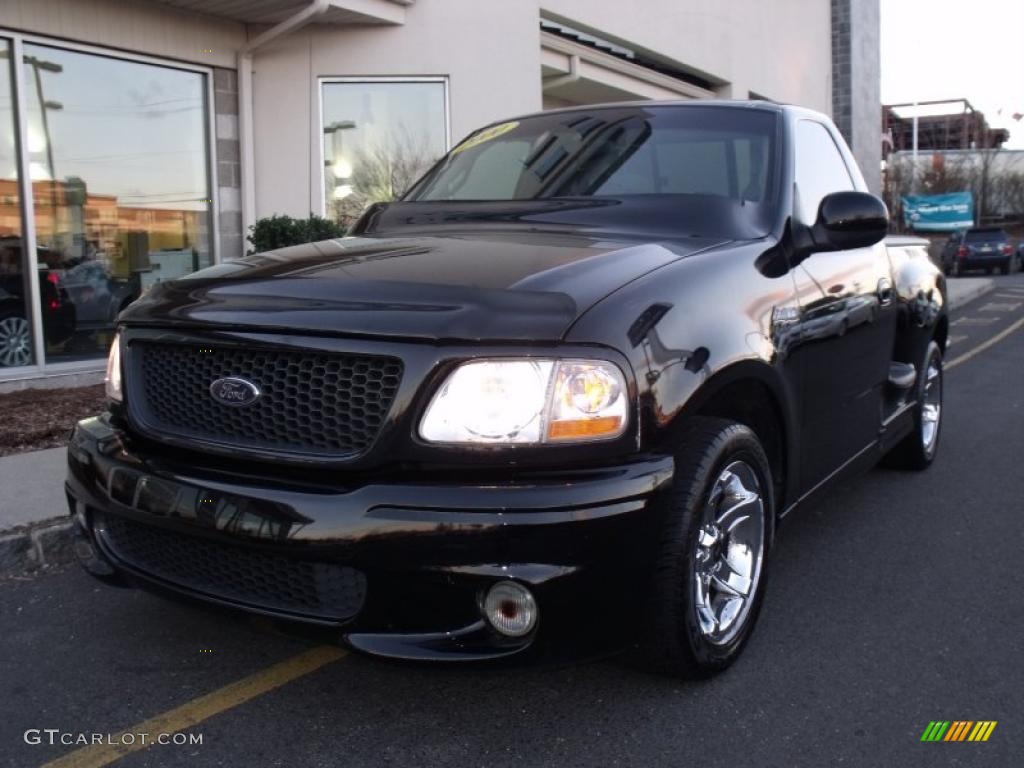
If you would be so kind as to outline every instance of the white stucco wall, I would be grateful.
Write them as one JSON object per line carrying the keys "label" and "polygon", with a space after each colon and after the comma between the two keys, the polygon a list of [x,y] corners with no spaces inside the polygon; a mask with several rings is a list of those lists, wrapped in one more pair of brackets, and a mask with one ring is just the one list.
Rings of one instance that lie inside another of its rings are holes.
{"label": "white stucco wall", "polygon": [[123,0],[0,0],[0,27],[20,32],[38,34],[157,57],[164,57],[201,65],[235,68],[235,51],[246,41],[246,30],[243,24],[187,12],[156,3]]}
{"label": "white stucco wall", "polygon": [[728,84],[719,93],[730,98],[746,98],[751,91],[772,100],[798,104],[828,113],[830,109],[831,33],[830,7],[826,0],[785,0],[779,3],[762,0],[731,0],[727,2],[702,0],[647,0],[631,3],[602,0],[541,0],[539,12],[573,26],[588,26],[604,38],[617,38],[629,46],[639,46]]}
{"label": "white stucco wall", "polygon": [[256,212],[259,217],[277,213],[301,215],[320,211],[319,147],[313,143],[319,139],[316,78],[326,76],[414,76],[443,75],[449,77],[450,131],[453,144],[475,128],[502,117],[541,109],[538,12],[533,2],[500,2],[473,0],[421,0],[406,9],[406,23],[402,26],[309,27],[261,51],[254,59],[255,148],[257,173]]}

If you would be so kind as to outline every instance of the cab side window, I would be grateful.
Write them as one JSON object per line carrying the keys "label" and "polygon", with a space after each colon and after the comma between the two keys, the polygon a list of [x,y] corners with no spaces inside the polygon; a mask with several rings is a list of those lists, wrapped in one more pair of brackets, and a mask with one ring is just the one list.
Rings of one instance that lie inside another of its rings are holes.
{"label": "cab side window", "polygon": [[814,223],[822,198],[833,192],[854,190],[855,186],[840,152],[828,130],[820,123],[809,120],[799,120],[796,127],[795,176],[798,196],[795,213],[801,222],[809,225]]}

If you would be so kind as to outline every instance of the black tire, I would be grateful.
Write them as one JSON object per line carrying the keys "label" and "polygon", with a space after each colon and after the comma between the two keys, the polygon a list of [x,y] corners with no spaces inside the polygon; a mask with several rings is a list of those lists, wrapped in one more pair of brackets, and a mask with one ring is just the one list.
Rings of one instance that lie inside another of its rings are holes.
{"label": "black tire", "polygon": [[[650,593],[646,619],[637,655],[639,662],[649,669],[686,679],[706,678],[723,671],[738,657],[754,626],[763,600],[768,546],[774,519],[773,491],[768,460],[755,434],[746,426],[724,419],[696,417],[692,420],[681,440],[676,456],[676,475],[671,493]],[[756,474],[763,503],[763,544],[758,566],[754,571],[752,595],[733,636],[721,644],[711,642],[700,630],[697,609],[696,585],[697,545],[704,512],[709,496],[726,467],[733,466],[735,462],[743,462]]]}
{"label": "black tire", "polygon": [[[943,377],[942,352],[936,341],[930,341],[920,366],[914,393],[917,402],[914,408],[914,427],[912,432],[890,451],[883,461],[885,465],[893,468],[919,471],[927,469],[932,463],[936,455],[941,435],[942,420],[941,415],[942,389]],[[925,394],[928,384],[928,372],[932,361],[937,362],[939,395],[939,416],[934,437],[929,446],[925,438],[925,422],[924,418]]]}
{"label": "black tire", "polygon": [[991,275],[993,274],[994,268],[990,267],[985,267],[985,271],[987,275]]}
{"label": "black tire", "polygon": [[1000,269],[1002,274],[1006,275],[1010,274],[1011,268],[1011,263],[1008,261],[1002,265]]}

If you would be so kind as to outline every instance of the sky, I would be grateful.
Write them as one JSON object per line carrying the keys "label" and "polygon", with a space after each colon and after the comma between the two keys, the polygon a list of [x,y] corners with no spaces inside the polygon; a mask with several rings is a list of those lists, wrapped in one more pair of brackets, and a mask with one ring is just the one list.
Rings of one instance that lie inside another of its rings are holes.
{"label": "sky", "polygon": [[1010,129],[1008,148],[1024,149],[1024,119],[1013,121],[1013,113],[1024,114],[1024,0],[881,0],[881,92],[883,104],[942,99],[967,98],[975,108],[983,111],[990,125]]}

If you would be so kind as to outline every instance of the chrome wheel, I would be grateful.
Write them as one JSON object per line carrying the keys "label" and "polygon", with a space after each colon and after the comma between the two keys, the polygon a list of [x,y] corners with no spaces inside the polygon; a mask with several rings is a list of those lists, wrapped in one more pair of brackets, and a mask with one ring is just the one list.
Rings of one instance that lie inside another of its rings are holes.
{"label": "chrome wheel", "polygon": [[22,317],[8,317],[0,321],[0,366],[4,367],[23,366],[31,363],[31,340],[28,322]]}
{"label": "chrome wheel", "polygon": [[742,628],[756,596],[764,550],[764,507],[758,475],[750,465],[743,461],[734,461],[721,472],[710,493],[704,508],[696,542],[693,585],[699,631],[709,643],[720,645],[730,642]]}
{"label": "chrome wheel", "polygon": [[934,450],[938,438],[942,404],[942,381],[941,360],[936,354],[929,359],[922,401],[921,424],[921,433],[922,445],[926,454],[930,455]]}

